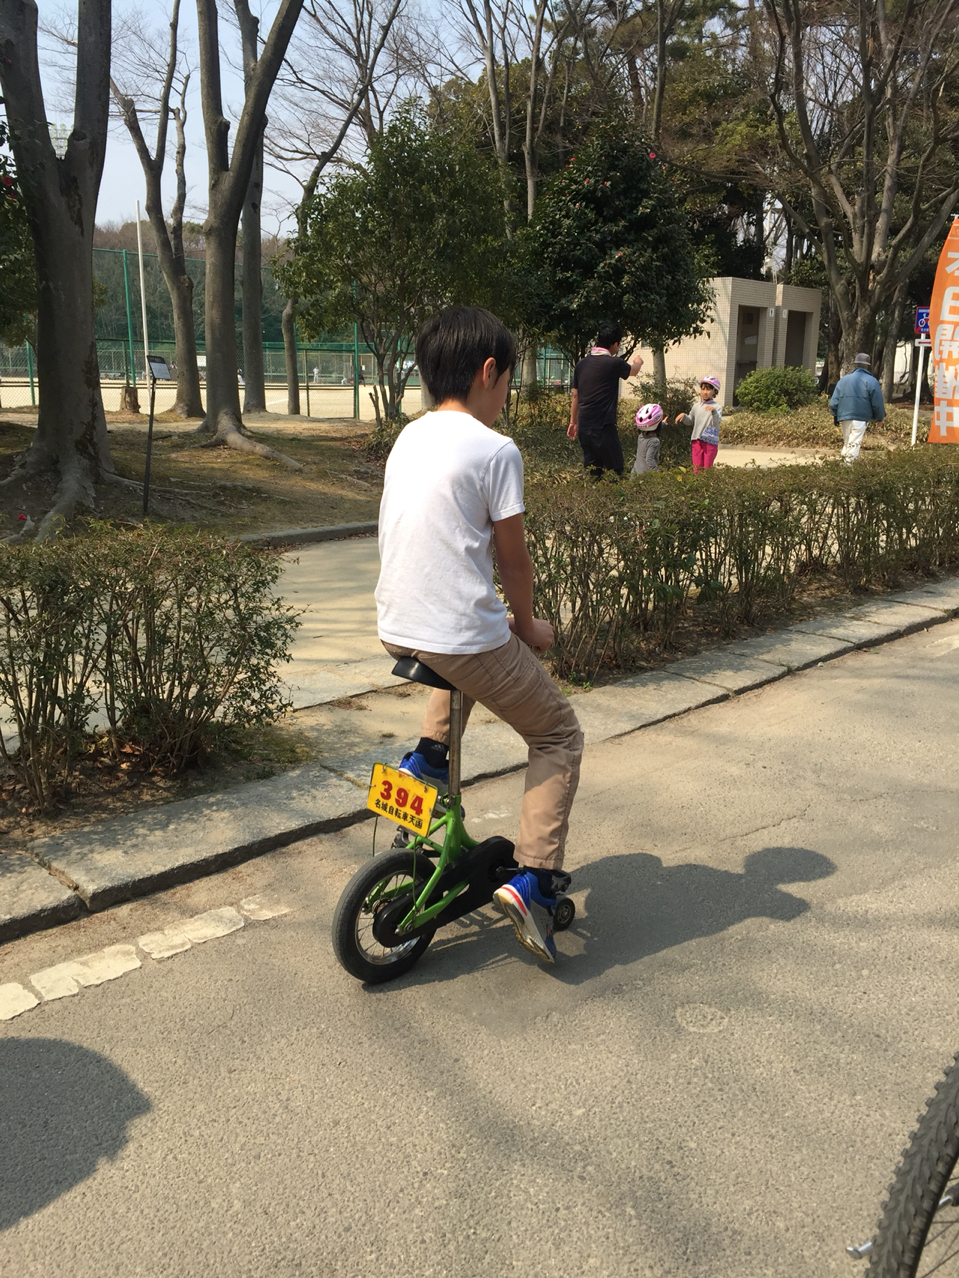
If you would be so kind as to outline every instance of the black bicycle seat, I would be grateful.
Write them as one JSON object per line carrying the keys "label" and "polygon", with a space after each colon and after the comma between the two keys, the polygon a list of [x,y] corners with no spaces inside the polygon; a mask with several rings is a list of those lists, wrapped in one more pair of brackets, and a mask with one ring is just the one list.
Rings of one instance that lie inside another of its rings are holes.
{"label": "black bicycle seat", "polygon": [[392,674],[406,680],[442,690],[453,691],[455,687],[425,664],[414,657],[410,656],[398,659],[392,670]]}

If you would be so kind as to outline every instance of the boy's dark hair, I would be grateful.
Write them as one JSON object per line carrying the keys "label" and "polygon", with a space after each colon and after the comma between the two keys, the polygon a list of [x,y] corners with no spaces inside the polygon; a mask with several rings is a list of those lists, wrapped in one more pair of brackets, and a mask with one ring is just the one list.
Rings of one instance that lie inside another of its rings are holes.
{"label": "boy's dark hair", "polygon": [[622,329],[620,325],[610,322],[604,322],[599,327],[597,337],[597,345],[607,350],[622,339]]}
{"label": "boy's dark hair", "polygon": [[423,324],[416,340],[415,354],[421,380],[435,401],[441,403],[448,399],[466,400],[477,373],[489,358],[494,358],[499,375],[516,367],[516,343],[514,337],[498,318],[484,308],[459,306],[448,309]]}

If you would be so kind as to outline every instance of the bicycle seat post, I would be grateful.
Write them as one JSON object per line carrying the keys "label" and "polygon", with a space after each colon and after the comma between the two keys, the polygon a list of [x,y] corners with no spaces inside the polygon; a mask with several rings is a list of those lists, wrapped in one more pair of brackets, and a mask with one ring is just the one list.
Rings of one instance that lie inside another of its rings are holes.
{"label": "bicycle seat post", "polygon": [[460,751],[463,726],[463,695],[461,690],[453,688],[450,693],[450,731],[449,754],[449,795],[459,795],[461,786],[461,756]]}

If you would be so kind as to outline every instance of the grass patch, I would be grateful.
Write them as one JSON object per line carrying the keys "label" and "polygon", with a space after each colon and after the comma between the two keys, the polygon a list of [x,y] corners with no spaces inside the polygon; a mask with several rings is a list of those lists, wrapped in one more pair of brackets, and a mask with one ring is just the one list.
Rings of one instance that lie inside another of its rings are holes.
{"label": "grass patch", "polygon": [[[794,410],[738,411],[723,417],[720,436],[722,444],[771,448],[807,448],[838,452],[842,445],[842,431],[834,421],[825,397],[820,397],[815,403]],[[863,444],[864,450],[879,450],[910,444],[913,410],[890,405],[883,423],[868,427]],[[920,415],[919,439],[923,440],[928,432],[929,412]]]}

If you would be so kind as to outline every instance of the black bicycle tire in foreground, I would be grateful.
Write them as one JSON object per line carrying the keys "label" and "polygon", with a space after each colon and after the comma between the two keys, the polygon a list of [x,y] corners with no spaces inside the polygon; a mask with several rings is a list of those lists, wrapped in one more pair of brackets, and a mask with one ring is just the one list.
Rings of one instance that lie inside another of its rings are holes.
{"label": "black bicycle tire in foreground", "polygon": [[345,888],[335,911],[332,929],[333,946],[336,957],[346,971],[361,981],[376,984],[393,979],[411,968],[430,944],[433,933],[429,932],[394,948],[380,946],[373,937],[373,922],[378,911],[397,899],[408,895],[412,907],[412,887],[422,890],[435,868],[427,858],[417,853],[393,851],[373,858],[362,865]]}
{"label": "black bicycle tire in foreground", "polygon": [[956,1163],[959,1156],[959,1052],[930,1099],[898,1167],[877,1230],[866,1278],[918,1278],[935,1273],[940,1278],[959,1273],[959,1182],[953,1183]]}

